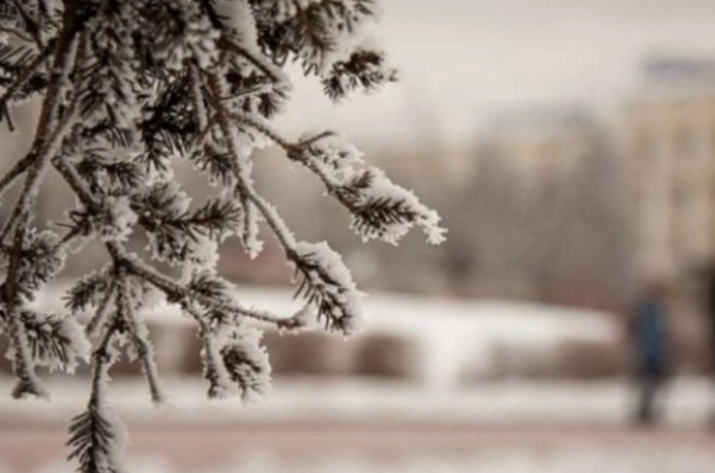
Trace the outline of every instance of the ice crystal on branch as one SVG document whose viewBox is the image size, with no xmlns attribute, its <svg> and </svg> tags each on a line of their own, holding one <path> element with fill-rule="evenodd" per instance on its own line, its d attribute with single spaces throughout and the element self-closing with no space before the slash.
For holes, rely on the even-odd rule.
<svg viewBox="0 0 715 473">
<path fill-rule="evenodd" d="M 322 80 L 325 93 L 334 100 L 342 98 L 352 91 L 360 89 L 370 91 L 377 88 L 385 82 L 393 82 L 397 80 L 397 71 L 386 65 L 384 54 L 380 51 L 376 50 L 358 49 L 351 54 L 349 58 L 334 63 L 330 72 Z"/>
<path fill-rule="evenodd" d="M 286 159 L 303 164 L 353 216 L 353 228 L 365 238 L 378 238 L 395 244 L 414 225 L 424 230 L 432 244 L 444 239 L 437 214 L 423 205 L 411 192 L 391 182 L 381 171 L 366 164 L 358 150 L 333 132 L 320 132 L 292 141 L 273 128 L 271 120 L 289 99 L 292 87 L 284 68 L 288 61 L 299 61 L 304 74 L 321 82 L 328 98 L 341 99 L 354 90 L 371 91 L 397 77 L 380 50 L 366 45 L 363 26 L 375 19 L 377 0 L 0 0 L 0 25 L 5 36 L 0 48 L 0 119 L 13 130 L 12 110 L 28 98 L 37 98 L 41 109 L 30 150 L 0 178 L 0 194 L 17 182 L 21 188 L 0 229 L 0 255 L 5 277 L 0 285 L 0 333 L 8 338 L 17 383 L 15 396 L 46 395 L 37 367 L 72 371 L 78 360 L 89 358 L 92 368 L 89 403 L 69 428 L 71 455 L 83 473 L 119 472 L 122 428 L 112 413 L 105 396 L 112 364 L 123 354 L 142 367 L 154 403 L 164 399 L 144 311 L 161 296 L 195 321 L 203 346 L 201 354 L 210 397 L 236 396 L 249 401 L 268 391 L 270 366 L 260 338 L 267 325 L 294 333 L 320 322 L 326 330 L 348 335 L 361 325 L 360 293 L 340 256 L 323 243 L 303 242 L 291 233 L 278 211 L 253 183 L 253 150 L 273 144 L 283 149 Z M 295 272 L 296 294 L 303 308 L 295 314 L 274 314 L 241 304 L 234 285 L 216 273 L 217 249 L 226 238 L 237 237 L 250 257 L 260 256 L 264 232 L 276 240 Z M 76 243 L 95 240 L 106 248 L 106 267 L 76 282 L 65 296 L 66 313 L 45 314 L 32 308 L 32 299 L 61 272 L 66 258 L 77 257 Z M 53 168 L 77 197 L 77 205 L 49 230 L 39 230 L 34 220 L 34 205 L 49 168 Z M 178 160 L 186 160 L 213 185 L 213 194 L 192 197 L 172 175 Z M 127 250 L 134 240 L 147 242 L 148 259 Z M 179 268 L 178 280 L 158 270 L 156 260 Z"/>
<path fill-rule="evenodd" d="M 360 305 L 360 294 L 357 289 L 350 273 L 344 264 L 341 257 L 325 243 L 315 244 L 302 242 L 296 245 L 295 250 L 288 255 L 294 266 L 299 284 L 296 295 L 305 299 L 316 308 L 318 320 L 323 322 L 327 329 L 340 332 L 346 335 L 353 333 L 359 326 L 361 314 Z"/>
<path fill-rule="evenodd" d="M 245 401 L 250 401 L 258 399 L 268 391 L 269 387 L 271 369 L 265 348 L 260 345 L 261 332 L 251 327 L 230 327 L 222 325 L 211 333 L 204 333 L 204 346 L 201 353 L 204 369 L 204 376 L 209 382 L 208 395 L 213 398 L 222 398 L 237 394 Z"/>
</svg>

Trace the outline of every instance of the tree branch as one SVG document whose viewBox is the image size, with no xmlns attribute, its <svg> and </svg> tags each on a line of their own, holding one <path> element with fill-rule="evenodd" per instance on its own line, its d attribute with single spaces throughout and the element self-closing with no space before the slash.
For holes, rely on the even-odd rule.
<svg viewBox="0 0 715 473">
<path fill-rule="evenodd" d="M 127 279 L 125 275 L 121 274 L 118 281 L 117 304 L 118 309 L 121 313 L 126 324 L 136 350 L 149 386 L 152 400 L 157 405 L 163 403 L 164 398 L 152 347 L 148 339 L 148 331 L 143 322 L 139 320 L 131 304 Z"/>
<path fill-rule="evenodd" d="M 29 14 L 24 8 L 22 4 L 19 0 L 12 0 L 14 6 L 18 12 L 24 23 L 29 35 L 31 36 L 33 42 L 35 43 L 39 51 L 43 49 L 42 41 L 39 35 L 40 33 L 40 28 L 38 24 Z"/>
<path fill-rule="evenodd" d="M 6 90 L 0 98 L 0 109 L 5 110 L 13 96 L 23 87 L 36 71 L 39 67 L 49 56 L 52 51 L 51 47 L 44 47 L 39 53 L 17 76 L 15 80 Z"/>
<path fill-rule="evenodd" d="M 46 139 L 52 126 L 52 119 L 60 105 L 60 98 L 65 79 L 69 74 L 68 61 L 76 52 L 77 45 L 74 28 L 75 24 L 76 5 L 70 3 L 64 13 L 65 19 L 64 27 L 56 49 L 47 97 L 44 102 L 32 149 L 39 152 L 36 159 L 29 169 L 22 194 L 10 219 L 15 221 L 15 231 L 12 250 L 9 258 L 5 292 L 10 330 L 15 350 L 14 367 L 20 383 L 14 392 L 15 396 L 33 395 L 46 396 L 47 392 L 41 385 L 34 371 L 34 364 L 29 349 L 26 330 L 20 316 L 18 294 L 18 274 L 21 264 L 23 246 L 30 219 L 30 210 L 36 199 L 49 157 L 54 148 L 64 137 L 59 131 L 68 128 L 64 125 L 72 120 L 67 120 L 57 128 L 51 139 Z"/>
<path fill-rule="evenodd" d="M 235 134 L 229 119 L 231 116 L 220 99 L 222 87 L 222 80 L 218 75 L 210 74 L 208 84 L 214 99 L 214 105 L 219 126 L 230 151 L 234 158 L 234 172 L 240 192 L 243 196 L 256 206 L 271 229 L 277 240 L 289 255 L 294 253 L 295 247 L 295 241 L 283 221 L 272 206 L 264 199 L 257 194 L 245 172 L 238 146 L 235 140 Z"/>
<path fill-rule="evenodd" d="M 110 351 L 110 346 L 113 338 L 118 329 L 118 317 L 116 314 L 113 323 L 107 326 L 104 334 L 97 347 L 92 354 L 92 358 L 94 365 L 92 373 L 90 402 L 90 406 L 99 406 L 104 398 L 103 391 L 108 371 L 113 360 Z"/>
<path fill-rule="evenodd" d="M 0 32 L 5 33 L 16 36 L 19 39 L 26 42 L 32 42 L 33 40 L 31 37 L 26 35 L 25 33 L 12 28 L 6 27 L 0 27 Z"/>
<path fill-rule="evenodd" d="M 85 332 L 88 336 L 93 337 L 97 336 L 102 327 L 105 326 L 109 315 L 109 306 L 114 295 L 115 295 L 117 283 L 116 281 L 116 277 L 113 277 L 108 288 L 105 292 L 104 296 L 97 307 L 94 315 L 86 326 L 85 328 Z"/>
<path fill-rule="evenodd" d="M 25 172 L 35 160 L 35 156 L 33 154 L 29 154 L 15 163 L 15 164 L 0 180 L 0 197 L 7 188 L 14 182 L 14 180 Z M 4 240 L 4 238 L 0 238 L 0 242 Z"/>
<path fill-rule="evenodd" d="M 222 35 L 218 42 L 218 46 L 226 50 L 230 50 L 246 59 L 253 65 L 271 78 L 274 82 L 287 88 L 291 88 L 291 83 L 287 75 L 277 66 L 259 54 L 257 54 L 248 48 L 229 39 Z"/>
<path fill-rule="evenodd" d="M 293 326 L 292 318 L 282 318 L 268 312 L 250 309 L 216 300 L 191 290 L 143 263 L 137 259 L 120 253 L 118 256 L 129 272 L 147 281 L 165 293 L 169 298 L 192 299 L 205 306 L 234 316 L 251 319 L 279 327 L 289 327 Z"/>
</svg>

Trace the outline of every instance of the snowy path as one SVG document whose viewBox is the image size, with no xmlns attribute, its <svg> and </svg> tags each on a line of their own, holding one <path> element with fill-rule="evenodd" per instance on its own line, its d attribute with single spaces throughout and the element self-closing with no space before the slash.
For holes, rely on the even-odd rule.
<svg viewBox="0 0 715 473">
<path fill-rule="evenodd" d="M 497 456 L 547 459 L 571 455 L 582 460 L 591 456 L 625 459 L 620 462 L 662 455 L 661 459 L 689 458 L 687 465 L 711 465 L 706 469 L 677 469 L 677 473 L 692 472 L 704 473 L 715 472 L 715 436 L 704 430 L 686 429 L 669 429 L 646 431 L 622 428 L 554 427 L 488 427 L 477 425 L 455 425 L 448 423 L 370 422 L 246 421 L 230 426 L 201 427 L 194 425 L 170 425 L 151 428 L 133 428 L 131 452 L 134 459 L 160 458 L 178 473 L 224 467 L 242 459 L 263 457 L 276 458 L 287 464 L 317 464 L 331 458 L 367 458 L 378 464 L 409 463 L 419 458 L 441 459 L 464 463 Z M 36 472 L 62 458 L 65 431 L 57 427 L 49 430 L 15 429 L 0 431 L 0 459 L 14 473 Z"/>
<path fill-rule="evenodd" d="M 123 418 L 140 424 L 195 423 L 199 425 L 230 426 L 247 421 L 302 421 L 307 419 L 317 421 L 376 421 L 443 422 L 488 425 L 536 425 L 621 427 L 626 423 L 632 407 L 633 393 L 627 379 L 596 382 L 536 382 L 520 381 L 480 384 L 452 390 L 432 390 L 416 384 L 336 379 L 332 381 L 299 380 L 276 382 L 272 393 L 264 402 L 243 408 L 237 400 L 211 401 L 206 400 L 206 386 L 199 380 L 167 379 L 168 405 L 156 410 L 149 401 L 145 384 L 141 381 L 121 381 L 114 384 L 110 393 L 112 404 Z M 0 429 L 21 426 L 66 425 L 67 421 L 83 409 L 86 401 L 86 384 L 79 381 L 71 383 L 52 383 L 52 403 L 34 401 L 20 402 L 0 396 Z M 665 395 L 666 423 L 672 428 L 699 428 L 706 424 L 715 405 L 715 392 L 710 381 L 697 378 L 681 378 L 671 384 Z"/>
<path fill-rule="evenodd" d="M 203 400 L 205 387 L 197 382 L 171 382 L 172 406 L 156 410 L 149 405 L 144 386 L 118 382 L 113 391 L 113 404 L 130 425 L 133 442 L 129 450 L 141 467 L 131 470 L 146 473 L 281 473 L 285 472 L 378 473 L 448 473 L 453 472 L 540 473 L 715 473 L 715 435 L 705 428 L 713 401 L 711 384 L 705 380 L 679 379 L 668 392 L 666 428 L 651 431 L 633 430 L 627 423 L 631 397 L 627 384 L 618 380 L 595 383 L 513 383 L 487 384 L 455 391 L 429 391 L 412 385 L 358 382 L 312 383 L 307 381 L 277 384 L 273 395 L 264 404 L 244 409 L 234 402 L 210 403 Z M 52 403 L 0 401 L 0 473 L 62 473 L 71 471 L 63 465 L 66 422 L 83 408 L 84 385 L 54 385 Z"/>
</svg>

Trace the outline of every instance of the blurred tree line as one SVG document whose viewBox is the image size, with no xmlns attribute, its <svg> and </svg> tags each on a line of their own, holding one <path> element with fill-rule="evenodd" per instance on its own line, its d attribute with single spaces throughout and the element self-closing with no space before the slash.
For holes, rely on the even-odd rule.
<svg viewBox="0 0 715 473">
<path fill-rule="evenodd" d="M 399 249 L 375 242 L 364 245 L 345 228 L 349 216 L 323 196 L 320 189 L 303 179 L 298 169 L 288 171 L 260 165 L 260 180 L 282 183 L 275 191 L 275 200 L 297 232 L 309 238 L 331 240 L 345 256 L 365 289 L 466 297 L 513 298 L 598 308 L 621 309 L 627 304 L 634 290 L 634 278 L 626 183 L 622 180 L 621 164 L 604 137 L 594 132 L 583 152 L 573 158 L 573 165 L 557 173 L 544 171 L 526 181 L 519 176 L 524 173 L 515 162 L 488 145 L 475 145 L 468 156 L 462 156 L 460 169 L 456 174 L 441 163 L 440 156 L 450 152 L 438 144 L 411 149 L 384 149 L 372 152 L 373 159 L 440 211 L 449 230 L 448 242 L 440 248 L 428 248 L 417 238 L 408 238 Z M 272 266 L 270 251 L 265 261 L 234 260 L 229 270 L 237 278 L 252 282 L 279 283 L 285 280 L 285 268 Z M 316 208 L 317 219 L 309 223 L 299 216 L 304 208 Z M 268 152 L 263 160 L 273 159 Z"/>
<path fill-rule="evenodd" d="M 477 142 L 468 151 L 457 151 L 457 171 L 444 163 L 444 157 L 456 151 L 436 140 L 399 147 L 374 147 L 369 152 L 372 161 L 380 165 L 400 183 L 412 189 L 440 212 L 449 231 L 447 244 L 430 248 L 417 237 L 408 236 L 398 249 L 380 242 L 363 243 L 347 228 L 350 216 L 324 196 L 324 191 L 313 179 L 306 179 L 303 169 L 270 165 L 278 156 L 269 148 L 256 163 L 258 184 L 265 187 L 291 227 L 307 240 L 329 240 L 343 254 L 363 289 L 467 297 L 522 299 L 598 308 L 621 309 L 627 304 L 635 286 L 628 214 L 627 184 L 623 180 L 622 164 L 606 137 L 596 130 L 589 134 L 589 145 L 572 158 L 573 165 L 556 172 L 544 166 L 525 181 L 523 168 L 496 146 Z M 268 240 L 265 253 L 255 260 L 247 259 L 236 240 L 228 240 L 223 244 L 227 257 L 220 262 L 220 270 L 235 281 L 248 284 L 282 285 L 292 276 L 279 248 Z M 73 197 L 59 181 L 40 195 L 40 219 L 57 220 Z M 87 255 L 67 267 L 67 274 L 85 272 L 103 260 L 91 256 L 102 251 L 91 246 L 83 250 Z M 26 146 L 21 136 L 2 137 L 8 151 L 21 153 Z M 196 176 L 187 168 L 175 170 L 179 179 Z M 316 209 L 310 222 L 303 218 L 305 208 Z M 135 251 L 142 252 L 147 242 L 133 241 Z M 206 182 L 193 181 L 197 188 L 209 186 Z"/>
</svg>

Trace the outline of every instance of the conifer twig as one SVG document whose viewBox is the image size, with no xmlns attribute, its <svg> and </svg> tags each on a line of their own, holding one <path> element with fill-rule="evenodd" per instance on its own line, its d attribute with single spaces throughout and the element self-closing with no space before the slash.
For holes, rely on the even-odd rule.
<svg viewBox="0 0 715 473">
<path fill-rule="evenodd" d="M 143 321 L 139 320 L 131 304 L 127 278 L 125 274 L 120 274 L 118 283 L 117 300 L 117 306 L 125 322 L 131 337 L 148 383 L 150 390 L 152 401 L 158 405 L 162 403 L 164 399 L 158 374 L 158 370 L 151 345 L 148 339 L 148 331 Z"/>
<path fill-rule="evenodd" d="M 17 296 L 19 288 L 17 279 L 21 261 L 22 249 L 30 218 L 30 212 L 39 191 L 45 168 L 52 149 L 47 146 L 56 144 L 52 141 L 62 141 L 58 133 L 53 133 L 53 140 L 47 143 L 47 135 L 52 126 L 52 118 L 60 104 L 60 94 L 63 89 L 63 83 L 68 74 L 68 59 L 77 51 L 72 47 L 76 45 L 74 27 L 75 6 L 73 1 L 67 5 L 65 13 L 66 22 L 55 52 L 47 100 L 44 102 L 35 137 L 33 148 L 40 149 L 35 161 L 28 170 L 24 188 L 13 213 L 10 218 L 15 224 L 13 247 L 9 258 L 5 292 L 10 330 L 15 352 L 14 366 L 16 375 L 21 382 L 13 395 L 20 396 L 27 394 L 46 396 L 46 390 L 40 384 L 34 370 L 34 364 L 29 349 L 26 331 L 20 316 Z M 65 128 L 61 124 L 57 130 Z"/>
<path fill-rule="evenodd" d="M 27 82 L 37 70 L 42 63 L 46 60 L 53 51 L 50 47 L 43 47 L 34 59 L 19 73 L 14 81 L 7 87 L 5 91 L 0 97 L 0 109 L 5 110 L 9 102 L 12 98 Z"/>
</svg>

